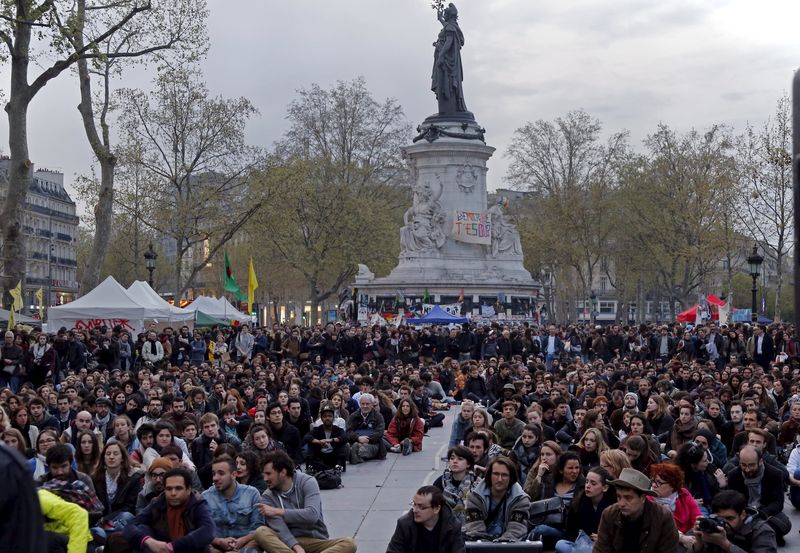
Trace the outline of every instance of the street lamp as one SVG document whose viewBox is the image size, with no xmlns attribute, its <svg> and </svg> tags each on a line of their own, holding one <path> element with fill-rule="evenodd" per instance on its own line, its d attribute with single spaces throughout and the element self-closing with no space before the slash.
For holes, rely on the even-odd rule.
<svg viewBox="0 0 800 553">
<path fill-rule="evenodd" d="M 757 244 L 753 246 L 752 254 L 747 259 L 750 276 L 752 277 L 752 294 L 751 317 L 752 323 L 756 324 L 758 319 L 757 296 L 757 280 L 760 274 L 760 267 L 765 259 L 759 255 Z"/>
<path fill-rule="evenodd" d="M 155 269 L 156 265 L 156 260 L 158 256 L 156 252 L 154 251 L 152 242 L 150 243 L 147 251 L 143 254 L 146 261 L 146 267 L 149 273 L 149 277 L 148 282 L 152 289 L 153 286 L 153 273 Z"/>
<path fill-rule="evenodd" d="M 590 294 L 591 306 L 590 320 L 593 325 L 596 321 L 596 303 L 597 297 L 593 289 Z"/>
</svg>

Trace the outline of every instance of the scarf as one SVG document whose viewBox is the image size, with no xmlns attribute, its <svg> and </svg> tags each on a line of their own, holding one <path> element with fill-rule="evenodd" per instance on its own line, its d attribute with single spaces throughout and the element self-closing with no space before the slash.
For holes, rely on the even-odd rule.
<svg viewBox="0 0 800 553">
<path fill-rule="evenodd" d="M 657 504 L 667 507 L 673 514 L 675 512 L 678 495 L 677 491 L 666 497 L 655 497 L 654 499 Z"/>
<path fill-rule="evenodd" d="M 466 521 L 466 503 L 467 497 L 476 483 L 476 478 L 473 472 L 467 471 L 461 481 L 454 480 L 451 470 L 449 468 L 444 471 L 442 478 L 443 495 L 446 502 L 451 508 L 456 519 L 463 525 Z"/>
<path fill-rule="evenodd" d="M 156 343 L 155 341 L 151 341 L 150 344 L 150 353 L 153 355 L 157 355 L 157 348 Z"/>
<path fill-rule="evenodd" d="M 186 504 L 179 507 L 173 507 L 168 505 L 167 512 L 167 518 L 170 540 L 174 541 L 183 537 L 186 535 L 186 531 L 183 520 L 183 515 L 186 508 Z"/>
<path fill-rule="evenodd" d="M 43 347 L 38 344 L 33 346 L 34 362 L 36 364 L 41 364 L 41 360 L 50 347 L 50 345 L 46 343 Z"/>
<path fill-rule="evenodd" d="M 748 478 L 743 475 L 745 484 L 748 490 L 748 505 L 749 507 L 758 509 L 760 504 L 761 490 L 761 484 L 765 471 L 765 467 L 762 462 L 754 478 Z"/>
</svg>

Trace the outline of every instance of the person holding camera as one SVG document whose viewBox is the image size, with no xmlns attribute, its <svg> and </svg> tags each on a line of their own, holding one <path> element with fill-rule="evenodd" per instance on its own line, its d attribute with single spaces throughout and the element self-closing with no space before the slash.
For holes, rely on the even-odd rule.
<svg viewBox="0 0 800 553">
<path fill-rule="evenodd" d="M 777 553 L 777 545 L 775 533 L 769 524 L 757 515 L 756 511 L 747 507 L 747 500 L 742 493 L 732 490 L 725 490 L 716 495 L 711 502 L 712 516 L 699 518 L 694 529 L 694 541 L 690 550 L 696 553 L 714 553 L 719 552 L 742 553 Z"/>
</svg>

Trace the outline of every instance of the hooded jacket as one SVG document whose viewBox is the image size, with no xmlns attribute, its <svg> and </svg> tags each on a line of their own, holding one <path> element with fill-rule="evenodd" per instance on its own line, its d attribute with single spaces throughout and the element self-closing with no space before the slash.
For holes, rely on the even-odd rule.
<svg viewBox="0 0 800 553">
<path fill-rule="evenodd" d="M 449 506 L 445 504 L 441 508 L 439 518 L 439 544 L 436 553 L 464 553 L 466 548 L 460 524 L 453 514 Z M 395 531 L 385 553 L 414 553 L 417 549 L 417 544 L 419 525 L 414 521 L 413 512 L 410 511 L 398 519 Z"/>
<path fill-rule="evenodd" d="M 530 499 L 523 491 L 519 483 L 514 483 L 507 492 L 503 510 L 497 515 L 504 530 L 502 534 L 496 540 L 500 541 L 517 542 L 525 539 L 528 533 L 528 525 L 530 506 Z M 487 496 L 488 491 L 485 479 L 468 495 L 466 505 L 466 517 L 465 532 L 468 537 L 475 539 L 487 536 L 487 529 L 486 520 L 489 514 L 489 502 Z"/>
</svg>

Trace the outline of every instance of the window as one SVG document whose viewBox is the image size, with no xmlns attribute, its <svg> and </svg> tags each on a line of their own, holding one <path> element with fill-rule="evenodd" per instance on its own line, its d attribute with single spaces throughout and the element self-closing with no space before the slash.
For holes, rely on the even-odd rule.
<svg viewBox="0 0 800 553">
<path fill-rule="evenodd" d="M 601 294 L 605 294 L 607 290 L 608 282 L 608 281 L 607 277 L 601 277 L 600 280 L 600 290 Z"/>
<path fill-rule="evenodd" d="M 599 301 L 599 314 L 610 314 L 612 315 L 616 313 L 616 301 Z"/>
</svg>

